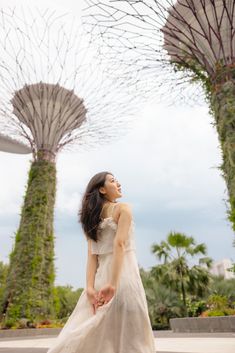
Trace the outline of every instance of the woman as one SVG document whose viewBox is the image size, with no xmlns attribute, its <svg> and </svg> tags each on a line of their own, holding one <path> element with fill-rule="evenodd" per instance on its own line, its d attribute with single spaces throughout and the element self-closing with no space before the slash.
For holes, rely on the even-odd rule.
<svg viewBox="0 0 235 353">
<path fill-rule="evenodd" d="M 155 353 L 154 338 L 148 313 L 146 298 L 140 275 L 135 251 L 134 226 L 130 205 L 115 201 L 122 196 L 120 184 L 110 172 L 101 172 L 92 177 L 83 196 L 79 217 L 88 245 L 88 253 L 86 277 L 86 288 L 82 293 L 72 313 L 57 338 L 54 346 L 49 349 L 48 353 Z"/>
</svg>

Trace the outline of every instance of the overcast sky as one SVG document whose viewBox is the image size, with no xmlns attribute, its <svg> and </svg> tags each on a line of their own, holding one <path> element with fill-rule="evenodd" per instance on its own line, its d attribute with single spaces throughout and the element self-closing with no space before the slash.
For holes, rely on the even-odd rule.
<svg viewBox="0 0 235 353">
<path fill-rule="evenodd" d="M 57 195 L 55 213 L 55 222 L 56 284 L 64 285 L 71 284 L 76 288 L 85 286 L 85 274 L 87 251 L 86 242 L 76 218 L 82 195 L 89 180 L 95 173 L 108 170 L 121 182 L 123 197 L 118 201 L 129 202 L 132 206 L 134 217 L 138 264 L 146 269 L 158 262 L 150 251 L 150 245 L 165 239 L 170 231 L 183 232 L 192 237 L 199 243 L 206 243 L 208 250 L 208 255 L 217 260 L 228 258 L 234 259 L 235 248 L 232 247 L 233 233 L 226 217 L 225 201 L 227 197 L 225 184 L 218 168 L 221 162 L 221 155 L 216 131 L 212 125 L 213 119 L 208 113 L 208 107 L 169 107 L 148 103 L 136 118 L 132 131 L 115 142 L 111 141 L 107 145 L 85 152 L 61 152 L 57 160 Z M 14 234 L 18 227 L 20 210 L 26 185 L 31 156 L 15 155 L 0 152 L 1 173 L 0 178 L 0 260 L 6 262 L 14 242 Z M 81 4 L 78 9 L 75 1 L 54 1 L 50 3 L 60 8 L 75 11 L 79 11 Z M 3 5 L 7 2 L 1 1 Z"/>
</svg>

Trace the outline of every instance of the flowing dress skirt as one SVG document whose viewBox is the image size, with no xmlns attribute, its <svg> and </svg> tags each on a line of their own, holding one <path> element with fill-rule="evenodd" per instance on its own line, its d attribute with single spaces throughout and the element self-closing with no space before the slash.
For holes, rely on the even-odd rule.
<svg viewBox="0 0 235 353">
<path fill-rule="evenodd" d="M 148 313 L 147 303 L 145 293 L 139 271 L 135 250 L 130 250 L 125 253 L 123 264 L 118 287 L 114 297 L 107 303 L 97 309 L 96 314 L 93 314 L 93 310 L 91 305 L 88 300 L 85 288 L 82 293 L 73 311 L 57 337 L 54 345 L 49 349 L 47 353 L 156 353 L 154 338 Z M 95 289 L 100 290 L 103 286 L 109 282 L 111 274 L 112 253 L 98 256 L 98 266 L 95 278 Z"/>
</svg>

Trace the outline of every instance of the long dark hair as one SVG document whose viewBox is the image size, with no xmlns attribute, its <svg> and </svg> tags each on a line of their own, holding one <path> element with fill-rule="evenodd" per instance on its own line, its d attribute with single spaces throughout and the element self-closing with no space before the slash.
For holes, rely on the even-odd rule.
<svg viewBox="0 0 235 353">
<path fill-rule="evenodd" d="M 90 238 L 97 242 L 98 239 L 98 226 L 101 220 L 100 216 L 103 205 L 106 200 L 103 194 L 99 192 L 99 188 L 103 186 L 105 182 L 107 174 L 113 175 L 112 173 L 105 171 L 106 172 L 101 172 L 94 175 L 90 180 L 86 188 L 84 195 L 82 199 L 81 207 L 78 213 L 79 218 L 79 222 L 80 222 L 87 238 Z"/>
</svg>

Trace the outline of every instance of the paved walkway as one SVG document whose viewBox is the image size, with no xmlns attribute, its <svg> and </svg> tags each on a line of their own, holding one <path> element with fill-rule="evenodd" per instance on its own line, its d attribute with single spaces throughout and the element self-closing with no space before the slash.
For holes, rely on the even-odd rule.
<svg viewBox="0 0 235 353">
<path fill-rule="evenodd" d="M 211 337 L 200 336 L 194 337 L 155 337 L 156 349 L 156 353 L 227 353 L 235 353 L 235 334 L 228 337 L 224 336 L 216 337 L 214 335 Z M 46 353 L 49 347 L 55 342 L 56 338 L 55 336 L 51 337 L 45 337 L 40 336 L 32 338 L 15 338 L 11 339 L 9 338 L 1 339 L 0 344 L 0 353 Z"/>
</svg>

